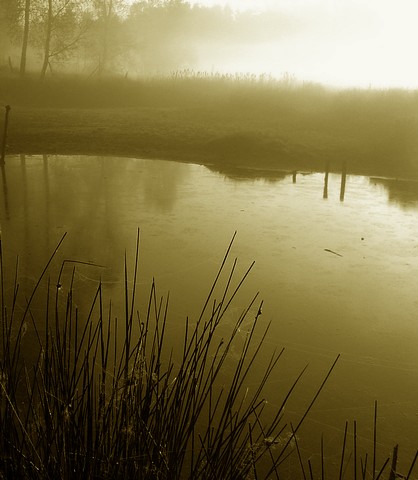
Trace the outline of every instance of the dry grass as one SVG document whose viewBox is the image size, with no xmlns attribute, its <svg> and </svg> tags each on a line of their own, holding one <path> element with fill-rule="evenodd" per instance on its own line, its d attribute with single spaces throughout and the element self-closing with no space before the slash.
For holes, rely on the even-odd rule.
<svg viewBox="0 0 418 480">
<path fill-rule="evenodd" d="M 43 84 L 28 80 L 22 83 L 14 79 L 0 79 L 0 99 L 12 105 L 8 147 L 8 153 L 45 154 L 96 154 L 169 159 L 219 165 L 237 165 L 263 169 L 301 169 L 322 170 L 328 161 L 332 170 L 340 170 L 343 161 L 347 161 L 349 173 L 418 177 L 418 140 L 415 134 L 418 124 L 418 96 L 415 92 L 397 91 L 354 91 L 332 92 L 313 85 L 297 86 L 278 82 L 241 78 L 201 77 L 181 77 L 134 80 L 118 79 L 100 81 L 75 78 L 53 79 Z"/>
</svg>

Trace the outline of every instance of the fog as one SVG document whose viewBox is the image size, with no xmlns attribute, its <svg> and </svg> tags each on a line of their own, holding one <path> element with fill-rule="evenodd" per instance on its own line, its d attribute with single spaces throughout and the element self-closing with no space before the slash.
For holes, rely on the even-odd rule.
<svg viewBox="0 0 418 480">
<path fill-rule="evenodd" d="M 52 16 L 48 17 L 48 8 L 32 1 L 30 8 L 26 68 L 35 72 L 44 69 L 43 76 L 69 70 L 88 75 L 122 75 L 132 77 L 166 74 L 182 71 L 216 74 L 264 75 L 304 82 L 315 82 L 338 87 L 416 88 L 418 84 L 418 73 L 413 50 L 418 41 L 418 35 L 414 22 L 418 8 L 413 0 L 390 1 L 308 0 L 186 1 L 178 0 L 146 1 L 124 0 L 98 2 L 73 0 L 57 0 L 52 7 Z M 3 71 L 18 70 L 21 59 L 25 20 L 23 0 L 13 3 L 4 1 L 0 3 L 0 66 Z M 50 32 L 49 45 L 46 32 Z M 48 18 L 53 19 L 48 28 Z"/>
<path fill-rule="evenodd" d="M 238 43 L 226 49 L 224 58 L 218 58 L 218 67 L 227 71 L 247 70 L 259 73 L 267 72 L 279 77 L 286 73 L 301 81 L 311 81 L 337 86 L 384 87 L 398 87 L 415 88 L 418 84 L 418 69 L 412 60 L 414 47 L 418 41 L 415 19 L 418 12 L 416 3 L 406 0 L 400 2 L 382 1 L 334 1 L 330 0 L 264 1 L 253 0 L 244 2 L 221 2 L 233 8 L 253 12 L 254 24 L 258 24 L 259 32 L 264 32 L 268 38 L 250 38 L 254 31 L 249 30 L 249 44 Z M 207 0 L 206 5 L 221 3 Z M 202 69 L 206 64 L 200 56 Z M 272 29 L 264 28 L 270 23 Z"/>
</svg>

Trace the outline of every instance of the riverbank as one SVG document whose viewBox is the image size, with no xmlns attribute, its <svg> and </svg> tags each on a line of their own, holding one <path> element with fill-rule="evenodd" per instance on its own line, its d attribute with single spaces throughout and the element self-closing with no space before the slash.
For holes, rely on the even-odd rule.
<svg viewBox="0 0 418 480">
<path fill-rule="evenodd" d="M 332 171 L 339 171 L 345 161 L 349 173 L 418 178 L 418 139 L 415 133 L 418 126 L 418 93 L 403 91 L 330 91 L 314 85 L 292 85 L 279 82 L 217 77 L 175 77 L 137 81 L 119 80 L 98 81 L 69 78 L 40 83 L 34 80 L 0 79 L 0 98 L 3 105 L 10 104 L 12 108 L 8 133 L 7 152 L 11 154 L 76 154 L 109 155 L 176 160 L 216 166 L 221 169 L 233 166 L 268 170 L 295 169 L 324 170 L 327 163 Z"/>
</svg>

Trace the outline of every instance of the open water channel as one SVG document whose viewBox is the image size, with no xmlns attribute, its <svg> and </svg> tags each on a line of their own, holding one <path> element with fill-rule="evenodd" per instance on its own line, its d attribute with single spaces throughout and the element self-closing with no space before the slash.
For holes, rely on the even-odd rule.
<svg viewBox="0 0 418 480">
<path fill-rule="evenodd" d="M 229 310 L 225 321 L 232 324 L 255 293 L 264 301 L 262 321 L 271 325 L 264 349 L 285 348 L 277 375 L 272 378 L 265 395 L 273 411 L 285 393 L 289 381 L 308 363 L 308 369 L 288 408 L 289 415 L 300 415 L 337 355 L 341 356 L 324 390 L 312 410 L 300 435 L 319 445 L 320 433 L 324 432 L 325 444 L 341 444 L 345 421 L 357 420 L 359 435 L 369 449 L 372 444 L 374 401 L 378 400 L 378 444 L 383 456 L 388 455 L 395 444 L 400 443 L 400 456 L 410 460 L 418 446 L 418 183 L 348 175 L 342 196 L 340 175 L 329 174 L 326 191 L 323 173 L 217 172 L 204 166 L 152 160 L 72 156 L 10 156 L 2 170 L 0 219 L 6 266 L 12 272 L 18 255 L 21 286 L 31 287 L 63 234 L 67 235 L 57 258 L 58 266 L 65 259 L 93 262 L 103 267 L 77 267 L 77 287 L 81 290 L 101 278 L 110 296 L 119 296 L 118 289 L 123 283 L 123 267 L 125 250 L 130 263 L 134 257 L 136 230 L 140 227 L 141 243 L 139 285 L 146 293 L 153 277 L 161 294 L 170 291 L 170 321 L 168 332 L 175 342 L 178 326 L 188 316 L 192 319 L 202 305 L 231 238 L 237 232 L 231 255 L 238 258 L 238 275 L 244 273 L 252 261 L 256 262 L 236 301 Z M 257 374 L 250 379 L 256 386 Z"/>
</svg>

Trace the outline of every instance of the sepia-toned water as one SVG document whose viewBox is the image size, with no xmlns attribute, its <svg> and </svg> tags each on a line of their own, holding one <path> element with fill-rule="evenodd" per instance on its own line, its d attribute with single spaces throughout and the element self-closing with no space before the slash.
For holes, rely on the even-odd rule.
<svg viewBox="0 0 418 480">
<path fill-rule="evenodd" d="M 384 457 L 399 442 L 401 456 L 411 458 L 418 444 L 418 183 L 348 175 L 342 192 L 340 175 L 329 173 L 326 187 L 324 173 L 282 173 L 241 171 L 217 172 L 204 166 L 153 160 L 66 156 L 10 156 L 2 170 L 0 219 L 6 268 L 12 278 L 17 258 L 21 287 L 31 289 L 63 234 L 68 233 L 52 265 L 58 272 L 63 260 L 90 262 L 96 265 L 76 265 L 76 287 L 81 295 L 101 279 L 117 310 L 123 278 L 125 250 L 129 266 L 134 260 L 136 232 L 140 229 L 139 287 L 145 299 L 153 277 L 162 296 L 170 292 L 170 320 L 167 333 L 176 343 L 178 326 L 189 316 L 192 321 L 202 305 L 231 238 L 237 232 L 230 258 L 238 258 L 237 281 L 254 259 L 255 265 L 224 320 L 232 324 L 257 291 L 260 298 L 249 313 L 255 315 L 259 301 L 263 300 L 262 325 L 271 324 L 260 359 L 260 367 L 273 348 L 285 349 L 277 371 L 264 395 L 272 412 L 280 403 L 291 380 L 308 363 L 308 368 L 287 409 L 289 415 L 298 419 L 337 356 L 341 355 L 336 367 L 309 415 L 299 436 L 319 445 L 320 433 L 324 431 L 325 445 L 341 444 L 346 420 L 358 423 L 358 433 L 368 447 L 372 446 L 374 402 L 378 400 L 378 443 Z M 257 384 L 257 373 L 253 373 L 249 386 Z M 5 294 L 11 295 L 12 285 Z"/>
</svg>

